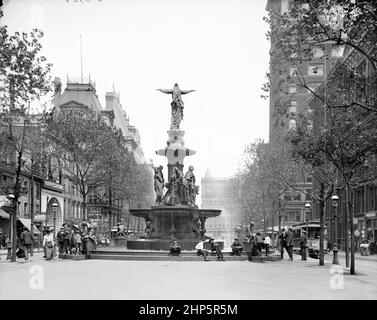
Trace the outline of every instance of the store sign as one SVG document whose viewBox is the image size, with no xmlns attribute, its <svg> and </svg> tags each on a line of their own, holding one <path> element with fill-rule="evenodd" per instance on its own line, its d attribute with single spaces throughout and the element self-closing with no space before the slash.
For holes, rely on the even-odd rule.
<svg viewBox="0 0 377 320">
<path fill-rule="evenodd" d="M 358 237 L 360 236 L 360 231 L 359 230 L 355 230 L 354 233 L 355 236 Z"/>
<path fill-rule="evenodd" d="M 53 190 L 55 191 L 62 192 L 64 191 L 64 189 L 63 185 L 56 183 L 52 181 L 46 180 L 44 180 L 43 188 Z"/>
<path fill-rule="evenodd" d="M 367 218 L 372 218 L 376 217 L 376 212 L 368 212 L 370 213 L 366 213 L 365 216 Z"/>
<path fill-rule="evenodd" d="M 91 219 L 100 219 L 102 218 L 102 214 L 101 207 L 88 207 L 88 218 Z"/>
<path fill-rule="evenodd" d="M 353 223 L 355 226 L 358 222 L 358 219 L 357 218 L 353 218 Z"/>
</svg>

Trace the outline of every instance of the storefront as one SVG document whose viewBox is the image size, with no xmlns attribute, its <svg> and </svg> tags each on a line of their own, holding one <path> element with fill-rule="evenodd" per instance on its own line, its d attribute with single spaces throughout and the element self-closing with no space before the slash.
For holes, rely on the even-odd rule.
<svg viewBox="0 0 377 320">
<path fill-rule="evenodd" d="M 365 214 L 365 221 L 364 238 L 371 241 L 376 242 L 377 242 L 377 211 L 370 211 Z"/>
<path fill-rule="evenodd" d="M 8 213 L 4 210 L 0 208 L 0 234 L 10 234 L 10 230 L 11 226 L 10 221 L 10 214 Z"/>
<path fill-rule="evenodd" d="M 106 212 L 106 208 L 99 206 L 88 206 L 87 209 L 87 214 L 90 225 L 92 226 L 96 229 L 96 233 L 98 236 L 106 234 L 108 235 L 110 232 L 110 218 L 108 214 Z"/>
</svg>

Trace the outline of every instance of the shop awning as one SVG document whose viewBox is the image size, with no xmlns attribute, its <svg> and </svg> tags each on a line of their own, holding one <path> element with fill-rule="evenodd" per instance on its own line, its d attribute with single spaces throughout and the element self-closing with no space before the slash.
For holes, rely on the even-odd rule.
<svg viewBox="0 0 377 320">
<path fill-rule="evenodd" d="M 31 221 L 30 219 L 22 218 L 18 218 L 19 221 L 29 230 L 31 230 Z M 33 233 L 36 234 L 40 234 L 40 232 L 34 225 L 33 227 Z"/>
<path fill-rule="evenodd" d="M 6 212 L 4 210 L 0 209 L 0 217 L 2 218 L 9 219 L 10 217 L 10 215 Z"/>
</svg>

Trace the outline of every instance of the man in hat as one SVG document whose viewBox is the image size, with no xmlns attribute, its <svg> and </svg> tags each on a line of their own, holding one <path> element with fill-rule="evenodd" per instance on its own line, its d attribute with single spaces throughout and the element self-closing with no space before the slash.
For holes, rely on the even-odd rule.
<svg viewBox="0 0 377 320">
<path fill-rule="evenodd" d="M 206 239 L 203 237 L 201 241 L 196 244 L 195 248 L 197 251 L 197 255 L 200 256 L 202 255 L 204 257 L 204 261 L 207 261 L 207 257 L 209 253 L 209 251 L 205 249 L 204 248 L 204 244 Z"/>
<path fill-rule="evenodd" d="M 63 254 L 64 250 L 64 244 L 65 232 L 66 234 L 64 227 L 62 226 L 58 232 L 57 234 L 58 248 L 60 254 Z"/>
<path fill-rule="evenodd" d="M 301 260 L 307 260 L 306 252 L 307 242 L 307 234 L 305 230 L 301 230 L 300 246 L 301 254 Z"/>
<path fill-rule="evenodd" d="M 284 250 L 286 247 L 286 243 L 285 239 L 286 237 L 286 233 L 284 228 L 282 228 L 281 231 L 281 233 L 279 237 L 280 245 L 281 260 L 282 258 L 283 260 L 284 254 Z"/>
<path fill-rule="evenodd" d="M 34 238 L 31 232 L 25 227 L 24 226 L 24 231 L 21 233 L 20 240 L 23 246 L 24 246 L 25 260 L 28 260 L 29 258 L 29 253 L 31 250 L 32 245 L 34 240 Z"/>
<path fill-rule="evenodd" d="M 234 255 L 241 256 L 242 250 L 243 250 L 242 245 L 237 237 L 236 239 L 235 237 L 234 241 L 231 246 L 232 251 L 232 255 Z"/>
<path fill-rule="evenodd" d="M 266 234 L 263 239 L 266 252 L 265 255 L 267 256 L 269 253 L 269 248 L 271 244 L 271 240 L 268 234 Z"/>
<path fill-rule="evenodd" d="M 216 243 L 212 237 L 209 241 L 209 242 L 211 245 L 211 251 L 215 251 L 217 255 L 217 260 L 220 261 L 225 261 L 223 257 L 223 255 L 219 245 L 217 242 Z"/>
<path fill-rule="evenodd" d="M 64 249 L 66 254 L 72 254 L 72 248 L 71 244 L 72 232 L 68 225 L 64 224 L 67 228 L 65 229 L 64 242 Z"/>
<path fill-rule="evenodd" d="M 179 256 L 181 252 L 181 248 L 177 240 L 175 239 L 174 239 L 170 247 L 170 255 L 175 256 Z"/>
<path fill-rule="evenodd" d="M 292 261 L 293 261 L 293 232 L 292 228 L 288 228 L 288 232 L 287 232 L 285 240 L 286 244 L 286 249 L 289 256 L 289 260 Z"/>
</svg>

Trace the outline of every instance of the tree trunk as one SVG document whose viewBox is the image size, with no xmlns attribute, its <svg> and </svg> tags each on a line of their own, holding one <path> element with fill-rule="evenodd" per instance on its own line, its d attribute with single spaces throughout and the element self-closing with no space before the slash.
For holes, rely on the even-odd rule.
<svg viewBox="0 0 377 320">
<path fill-rule="evenodd" d="M 344 234 L 345 248 L 346 266 L 348 269 L 349 265 L 349 255 L 348 236 L 348 219 L 350 211 L 350 197 L 348 183 L 346 185 L 346 211 L 344 217 Z"/>
<path fill-rule="evenodd" d="M 278 231 L 277 246 L 278 250 L 281 250 L 281 245 L 279 239 L 280 239 L 281 231 L 281 203 L 279 198 L 278 203 Z"/>
<path fill-rule="evenodd" d="M 88 220 L 87 215 L 87 208 L 86 199 L 86 195 L 83 195 L 83 200 L 82 205 L 83 213 L 82 211 L 83 216 L 83 220 L 86 221 Z"/>
<path fill-rule="evenodd" d="M 324 189 L 325 187 L 323 183 L 320 183 L 320 240 L 319 259 L 319 265 L 323 266 L 324 264 L 324 209 L 325 205 L 324 196 Z"/>
<path fill-rule="evenodd" d="M 22 162 L 22 157 L 23 153 L 22 151 L 22 147 L 21 145 L 21 150 L 18 154 L 17 164 L 16 175 L 16 181 L 14 187 L 14 212 L 12 216 L 12 223 L 13 221 L 12 230 L 13 233 L 12 238 L 12 253 L 11 262 L 16 262 L 17 239 L 17 222 L 18 200 L 20 196 L 21 191 L 20 178 Z"/>
<path fill-rule="evenodd" d="M 348 184 L 348 182 L 346 186 L 346 191 L 348 195 L 348 199 L 347 204 L 349 213 L 350 233 L 350 242 L 351 256 L 350 263 L 351 261 L 350 270 L 350 274 L 353 275 L 355 274 L 355 255 L 354 236 L 354 229 L 353 216 L 353 212 L 351 206 L 350 198 L 349 194 L 350 190 Z M 347 243 L 348 241 L 348 233 L 347 235 Z"/>
</svg>

